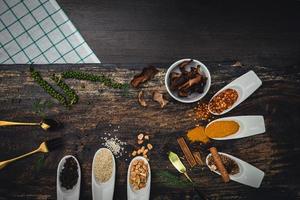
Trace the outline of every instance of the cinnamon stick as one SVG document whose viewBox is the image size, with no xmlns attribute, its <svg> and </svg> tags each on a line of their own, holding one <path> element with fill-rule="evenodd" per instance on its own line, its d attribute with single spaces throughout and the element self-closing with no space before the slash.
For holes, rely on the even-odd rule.
<svg viewBox="0 0 300 200">
<path fill-rule="evenodd" d="M 205 164 L 202 159 L 201 156 L 200 152 L 193 152 L 193 155 L 196 161 L 199 166 L 204 166 Z"/>
<path fill-rule="evenodd" d="M 209 149 L 214 160 L 215 164 L 223 179 L 223 180 L 225 183 L 230 181 L 230 178 L 228 173 L 220 157 L 216 148 L 214 147 L 213 147 L 209 148 Z"/>
<path fill-rule="evenodd" d="M 187 160 L 187 161 L 191 167 L 193 167 L 197 164 L 196 161 L 191 152 L 183 137 L 181 137 L 177 139 L 177 141 L 186 158 Z"/>
</svg>

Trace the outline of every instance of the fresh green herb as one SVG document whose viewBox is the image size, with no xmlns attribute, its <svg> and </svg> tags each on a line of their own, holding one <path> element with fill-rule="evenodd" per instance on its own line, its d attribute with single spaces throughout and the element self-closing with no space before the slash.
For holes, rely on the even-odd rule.
<svg viewBox="0 0 300 200">
<path fill-rule="evenodd" d="M 45 159 L 45 155 L 43 154 L 39 156 L 37 160 L 35 165 L 35 169 L 38 171 L 43 167 Z"/>
<path fill-rule="evenodd" d="M 76 71 L 67 71 L 62 73 L 62 78 L 67 79 L 71 79 L 86 80 L 94 82 L 99 82 L 104 84 L 105 86 L 110 87 L 116 89 L 125 89 L 129 87 L 129 84 L 124 83 L 120 83 L 116 82 L 102 74 L 100 75 L 89 74 L 87 73 Z"/>
<path fill-rule="evenodd" d="M 164 185 L 171 188 L 184 188 L 191 187 L 192 185 L 191 183 L 186 180 L 183 179 L 179 179 L 181 178 L 177 176 L 172 173 L 167 171 L 160 170 L 156 172 L 155 172 L 154 176 L 158 178 L 159 182 Z"/>
<path fill-rule="evenodd" d="M 45 117 L 45 113 L 47 109 L 50 109 L 53 105 L 53 103 L 51 101 L 47 100 L 38 100 L 34 102 L 33 105 L 33 109 L 36 114 L 42 117 Z"/>
<path fill-rule="evenodd" d="M 56 99 L 62 104 L 68 107 L 68 103 L 66 98 L 52 87 L 48 82 L 44 80 L 38 71 L 37 71 L 32 67 L 30 67 L 30 72 L 31 76 L 34 80 L 37 83 L 51 96 Z"/>
<path fill-rule="evenodd" d="M 77 103 L 79 98 L 75 91 L 68 86 L 62 79 L 54 74 L 53 74 L 51 78 L 64 92 L 68 98 L 67 97 L 68 105 L 72 105 Z"/>
</svg>

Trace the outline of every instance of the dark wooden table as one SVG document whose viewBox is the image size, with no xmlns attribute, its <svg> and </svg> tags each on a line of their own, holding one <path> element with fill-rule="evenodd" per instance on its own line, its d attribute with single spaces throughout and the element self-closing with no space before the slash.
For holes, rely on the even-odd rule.
<svg viewBox="0 0 300 200">
<path fill-rule="evenodd" d="M 292 65 L 300 62 L 300 28 L 299 24 L 300 18 L 300 0 L 278 0 L 274 1 L 248 0 L 241 1 L 233 0 L 191 0 L 187 1 L 177 0 L 84 0 L 57 0 L 68 16 L 103 63 L 166 63 L 186 57 L 198 58 L 204 62 L 215 61 L 221 61 L 231 59 L 238 59 L 250 65 L 264 65 L 281 67 Z"/>
<path fill-rule="evenodd" d="M 60 120 L 64 123 L 64 129 L 54 132 L 45 132 L 37 127 L 0 127 L 0 160 L 4 160 L 36 148 L 44 140 L 58 136 L 62 136 L 65 142 L 64 147 L 43 157 L 39 154 L 17 162 L 0 171 L 0 199 L 56 199 L 56 169 L 59 161 L 64 155 L 73 154 L 79 159 L 82 170 L 81 199 L 91 199 L 91 167 L 93 155 L 102 145 L 101 137 L 112 127 L 119 127 L 119 131 L 112 134 L 127 142 L 126 151 L 131 152 L 136 144 L 136 135 L 140 132 L 149 132 L 154 149 L 150 156 L 150 160 L 153 176 L 151 190 L 151 199 L 177 200 L 193 199 L 194 194 L 192 188 L 171 188 L 162 183 L 155 173 L 160 170 L 166 170 L 176 174 L 176 172 L 167 159 L 166 153 L 171 149 L 182 155 L 176 141 L 177 136 L 184 135 L 187 130 L 195 125 L 193 118 L 188 115 L 193 112 L 194 104 L 182 104 L 173 100 L 167 95 L 171 102 L 164 109 L 160 109 L 158 105 L 150 100 L 148 108 L 143 108 L 138 105 L 136 97 L 138 90 L 130 89 L 126 95 L 121 91 L 110 89 L 99 84 L 84 81 L 70 80 L 66 81 L 78 92 L 80 98 L 79 103 L 69 110 L 53 101 L 29 76 L 29 66 L 19 65 L 12 66 L 2 65 L 0 69 L 0 120 L 39 121 L 42 115 Z M 256 189 L 233 182 L 224 184 L 220 177 L 206 169 L 195 168 L 189 172 L 201 190 L 213 199 L 295 199 L 300 197 L 299 162 L 300 147 L 299 143 L 300 105 L 300 73 L 298 64 L 287 68 L 270 67 L 266 66 L 220 67 L 217 62 L 205 62 L 212 74 L 212 86 L 204 101 L 210 98 L 216 91 L 235 78 L 250 70 L 254 70 L 263 81 L 263 85 L 248 99 L 235 109 L 230 112 L 225 116 L 246 115 L 264 115 L 266 124 L 266 133 L 252 137 L 230 141 L 215 142 L 219 150 L 233 155 L 252 164 L 265 172 L 265 177 L 260 188 Z M 43 65 L 35 67 L 46 77 L 51 74 L 73 69 L 97 74 L 102 72 L 121 82 L 128 82 L 144 65 Z M 117 172 L 115 194 L 115 199 L 126 199 L 126 172 L 130 159 L 127 154 L 117 160 Z M 159 90 L 166 93 L 163 83 L 165 70 L 160 68 L 160 73 L 150 82 L 141 88 L 148 92 Z M 36 111 L 35 101 L 52 101 L 53 105 L 41 112 Z M 155 65 L 161 68 L 168 67 L 170 63 Z M 192 145 L 194 149 L 198 149 L 197 145 Z"/>
</svg>

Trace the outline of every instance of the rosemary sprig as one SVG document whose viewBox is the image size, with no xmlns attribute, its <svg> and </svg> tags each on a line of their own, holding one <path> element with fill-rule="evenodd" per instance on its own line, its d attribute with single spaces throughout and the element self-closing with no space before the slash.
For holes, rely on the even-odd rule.
<svg viewBox="0 0 300 200">
<path fill-rule="evenodd" d="M 192 185 L 191 183 L 186 180 L 183 180 L 181 179 L 177 176 L 172 173 L 167 171 L 160 170 L 156 172 L 155 172 L 154 176 L 156 176 L 161 184 L 171 188 L 184 188 L 191 187 Z"/>
<path fill-rule="evenodd" d="M 46 110 L 51 108 L 53 105 L 53 103 L 51 101 L 47 100 L 38 100 L 34 102 L 33 103 L 33 109 L 36 114 L 42 117 L 45 117 L 46 114 Z"/>
<path fill-rule="evenodd" d="M 70 106 L 77 103 L 79 98 L 75 91 L 68 86 L 62 79 L 54 74 L 53 74 L 51 78 L 64 92 L 68 98 L 67 97 L 68 105 Z"/>
<path fill-rule="evenodd" d="M 53 88 L 49 83 L 42 78 L 41 74 L 32 67 L 30 67 L 30 72 L 31 76 L 34 80 L 37 83 L 51 96 L 56 99 L 62 104 L 67 107 L 68 107 L 68 103 L 66 98 L 60 93 Z"/>
<path fill-rule="evenodd" d="M 35 168 L 37 171 L 41 171 L 40 170 L 44 165 L 45 160 L 45 156 L 43 153 L 41 156 L 40 155 L 36 161 Z"/>
<path fill-rule="evenodd" d="M 102 74 L 100 75 L 96 75 L 82 72 L 76 71 L 67 71 L 62 73 L 62 78 L 67 79 L 71 79 L 86 80 L 94 82 L 99 82 L 104 84 L 105 86 L 110 87 L 116 89 L 125 89 L 129 87 L 129 84 L 124 83 L 120 83 L 116 82 L 110 78 Z"/>
</svg>

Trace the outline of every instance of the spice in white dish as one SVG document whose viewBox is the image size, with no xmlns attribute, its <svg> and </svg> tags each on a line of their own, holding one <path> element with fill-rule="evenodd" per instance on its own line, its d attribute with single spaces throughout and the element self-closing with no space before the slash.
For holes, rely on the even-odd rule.
<svg viewBox="0 0 300 200">
<path fill-rule="evenodd" d="M 105 149 L 102 149 L 96 154 L 93 166 L 94 174 L 95 177 L 97 181 L 103 183 L 108 181 L 112 175 L 113 165 L 113 159 L 111 154 L 109 150 Z"/>
<path fill-rule="evenodd" d="M 146 187 L 147 180 L 149 175 L 149 171 L 148 164 L 141 159 L 138 159 L 134 161 L 133 162 L 130 169 L 130 183 L 132 186 L 134 190 L 139 190 L 145 187 Z"/>
</svg>

